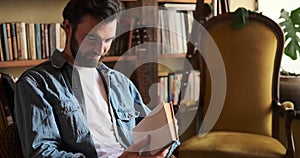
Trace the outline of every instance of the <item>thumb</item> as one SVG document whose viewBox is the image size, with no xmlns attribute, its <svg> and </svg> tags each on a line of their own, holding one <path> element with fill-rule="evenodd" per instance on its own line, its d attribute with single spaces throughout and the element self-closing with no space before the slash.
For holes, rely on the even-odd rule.
<svg viewBox="0 0 300 158">
<path fill-rule="evenodd" d="M 150 144 L 150 135 L 146 135 L 144 139 L 139 142 L 132 145 L 127 148 L 127 151 L 132 152 L 137 152 L 141 151 L 144 147 Z"/>
</svg>

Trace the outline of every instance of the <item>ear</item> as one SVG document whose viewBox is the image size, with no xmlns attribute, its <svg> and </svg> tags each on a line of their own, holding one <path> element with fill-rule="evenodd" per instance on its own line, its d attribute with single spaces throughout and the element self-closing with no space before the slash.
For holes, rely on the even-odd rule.
<svg viewBox="0 0 300 158">
<path fill-rule="evenodd" d="M 71 35 L 72 29 L 71 25 L 68 19 L 66 19 L 63 21 L 63 25 L 62 26 L 65 31 L 67 36 Z"/>
</svg>

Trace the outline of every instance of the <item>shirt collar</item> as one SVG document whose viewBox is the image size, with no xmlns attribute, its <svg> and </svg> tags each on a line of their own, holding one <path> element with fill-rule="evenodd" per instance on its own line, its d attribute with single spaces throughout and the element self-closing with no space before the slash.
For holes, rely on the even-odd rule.
<svg viewBox="0 0 300 158">
<path fill-rule="evenodd" d="M 69 63 L 70 64 L 63 56 L 61 51 L 57 49 L 56 49 L 52 55 L 50 60 L 52 64 L 53 67 L 57 68 L 61 68 L 65 63 Z"/>
</svg>

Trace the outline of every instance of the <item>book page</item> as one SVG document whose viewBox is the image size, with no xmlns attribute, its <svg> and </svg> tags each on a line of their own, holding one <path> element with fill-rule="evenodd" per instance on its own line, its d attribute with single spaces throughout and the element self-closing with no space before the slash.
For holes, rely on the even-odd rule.
<svg viewBox="0 0 300 158">
<path fill-rule="evenodd" d="M 169 103 L 164 103 L 159 105 L 147 116 L 133 129 L 133 134 L 135 143 L 137 143 L 144 139 L 146 135 L 150 135 L 151 139 L 150 138 L 150 143 L 147 150 L 150 152 L 150 155 L 154 155 L 158 152 L 163 150 L 170 146 L 174 141 L 178 140 L 178 134 L 175 125 L 175 120 L 172 108 L 172 105 Z"/>
</svg>

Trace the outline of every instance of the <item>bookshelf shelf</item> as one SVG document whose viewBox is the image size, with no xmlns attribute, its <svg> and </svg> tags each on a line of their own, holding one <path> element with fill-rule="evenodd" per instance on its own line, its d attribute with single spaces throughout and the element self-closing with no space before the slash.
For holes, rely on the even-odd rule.
<svg viewBox="0 0 300 158">
<path fill-rule="evenodd" d="M 196 0 L 157 0 L 158 2 L 167 3 L 196 3 Z M 203 2 L 207 3 L 211 3 L 213 1 L 211 0 L 206 0 Z"/>
<path fill-rule="evenodd" d="M 186 54 L 187 53 L 179 53 L 177 54 L 164 54 L 159 56 L 159 58 L 184 58 Z"/>
<path fill-rule="evenodd" d="M 24 60 L 8 61 L 1 61 L 0 64 L 0 68 L 4 68 L 17 67 L 28 67 L 37 65 L 47 60 L 48 59 L 43 59 L 39 60 Z M 114 62 L 118 61 L 121 57 L 122 56 L 108 56 L 103 59 L 103 62 Z M 128 56 L 126 57 L 122 57 L 122 61 L 126 61 L 135 60 L 138 58 L 135 56 Z"/>
<path fill-rule="evenodd" d="M 196 0 L 184 0 L 186 1 L 180 0 L 158 0 L 158 2 L 169 3 L 196 3 Z"/>
<path fill-rule="evenodd" d="M 0 64 L 0 68 L 18 67 L 25 67 L 34 66 L 39 64 L 47 60 L 45 59 L 41 59 L 43 60 L 25 60 L 9 61 L 1 61 Z"/>
</svg>

